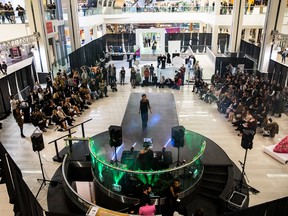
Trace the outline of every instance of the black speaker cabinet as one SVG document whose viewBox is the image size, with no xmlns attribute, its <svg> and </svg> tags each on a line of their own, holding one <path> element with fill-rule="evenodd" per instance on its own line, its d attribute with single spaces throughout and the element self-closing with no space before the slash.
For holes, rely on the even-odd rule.
<svg viewBox="0 0 288 216">
<path fill-rule="evenodd" d="M 30 138 L 31 138 L 33 151 L 40 151 L 44 149 L 44 144 L 43 137 L 42 133 L 33 133 Z"/>
<path fill-rule="evenodd" d="M 241 144 L 242 148 L 247 149 L 252 149 L 253 147 L 253 139 L 254 135 L 248 135 L 244 133 L 243 132 L 241 140 Z"/>
<path fill-rule="evenodd" d="M 113 126 L 113 125 L 109 127 L 109 131 L 110 145 L 112 147 L 118 147 L 122 145 L 122 127 L 118 126 Z"/>
<path fill-rule="evenodd" d="M 177 148 L 184 147 L 184 142 L 185 128 L 182 126 L 174 126 L 176 127 L 172 127 L 172 142 L 171 142 L 173 147 Z"/>
</svg>

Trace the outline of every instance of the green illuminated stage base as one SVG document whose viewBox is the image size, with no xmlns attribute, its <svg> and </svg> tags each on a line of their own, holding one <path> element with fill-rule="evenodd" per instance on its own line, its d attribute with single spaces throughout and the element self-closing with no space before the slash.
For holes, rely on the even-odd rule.
<svg viewBox="0 0 288 216">
<path fill-rule="evenodd" d="M 164 204 L 164 200 L 166 196 L 167 189 L 175 178 L 179 179 L 181 183 L 181 192 L 178 197 L 182 198 L 191 193 L 196 187 L 203 174 L 203 166 L 201 160 L 203 154 L 206 146 L 206 137 L 191 131 L 186 130 L 185 135 L 185 143 L 183 147 L 177 148 L 173 147 L 169 138 L 165 144 L 153 143 L 153 149 L 154 155 L 153 159 L 154 167 L 150 170 L 142 170 L 133 164 L 136 163 L 139 152 L 143 147 L 143 143 L 124 143 L 116 149 L 116 157 L 115 154 L 115 149 L 110 147 L 109 142 L 109 133 L 105 132 L 94 137 L 89 142 L 89 146 L 91 157 L 92 167 L 92 171 L 96 185 L 100 190 L 108 196 L 119 201 L 126 202 L 136 202 L 141 194 L 144 184 L 148 184 L 152 185 L 154 195 L 156 204 Z M 133 151 L 130 150 L 133 145 Z"/>
</svg>

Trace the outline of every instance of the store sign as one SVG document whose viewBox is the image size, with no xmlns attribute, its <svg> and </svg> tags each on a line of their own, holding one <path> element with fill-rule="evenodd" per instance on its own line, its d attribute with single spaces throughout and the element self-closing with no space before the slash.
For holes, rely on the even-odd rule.
<svg viewBox="0 0 288 216">
<path fill-rule="evenodd" d="M 53 26 L 52 22 L 46 22 L 46 26 L 47 34 L 53 33 Z"/>
</svg>

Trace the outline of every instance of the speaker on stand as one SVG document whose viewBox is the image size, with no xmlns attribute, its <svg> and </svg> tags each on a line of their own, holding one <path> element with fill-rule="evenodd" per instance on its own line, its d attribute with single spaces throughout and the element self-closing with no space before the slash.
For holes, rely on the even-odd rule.
<svg viewBox="0 0 288 216">
<path fill-rule="evenodd" d="M 184 148 L 185 140 L 184 138 L 185 134 L 185 128 L 182 126 L 174 126 L 176 127 L 172 127 L 171 132 L 171 142 L 172 146 L 178 149 L 177 159 L 176 163 L 175 161 L 176 166 L 180 166 L 181 164 L 179 159 L 180 151 L 180 147 Z"/>
<path fill-rule="evenodd" d="M 109 142 L 110 146 L 115 148 L 115 161 L 112 161 L 116 163 L 116 167 L 118 164 L 117 153 L 116 151 L 117 147 L 121 146 L 122 144 L 122 127 L 118 126 L 111 125 L 109 128 Z"/>
<path fill-rule="evenodd" d="M 37 151 L 39 159 L 42 175 L 42 179 L 37 179 L 37 181 L 41 181 L 42 182 L 40 187 L 36 195 L 36 199 L 37 198 L 42 188 L 43 189 L 45 185 L 46 187 L 47 182 L 53 184 L 57 183 L 59 182 L 47 180 L 45 177 L 44 173 L 43 164 L 41 159 L 40 152 L 41 151 L 44 149 L 44 145 L 43 134 L 37 128 L 33 133 L 30 138 L 31 138 L 32 146 L 33 151 L 35 152 Z"/>
</svg>

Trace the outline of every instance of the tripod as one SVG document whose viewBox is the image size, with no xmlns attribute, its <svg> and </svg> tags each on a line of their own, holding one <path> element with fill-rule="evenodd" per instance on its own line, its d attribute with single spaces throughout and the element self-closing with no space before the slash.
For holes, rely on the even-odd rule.
<svg viewBox="0 0 288 216">
<path fill-rule="evenodd" d="M 177 154 L 177 161 L 176 161 L 171 165 L 176 165 L 176 167 L 180 166 L 182 164 L 179 159 L 180 155 L 180 146 L 178 146 L 177 149 L 178 149 Z"/>
<path fill-rule="evenodd" d="M 240 160 L 239 162 L 241 166 L 242 169 L 241 176 L 240 180 L 235 180 L 237 183 L 238 184 L 238 188 L 239 192 L 242 192 L 243 189 L 245 189 L 251 192 L 253 193 L 251 194 L 258 194 L 259 192 L 258 190 L 249 185 L 244 181 L 246 176 L 247 181 L 249 182 L 248 178 L 245 172 L 245 168 L 247 156 L 248 148 L 245 148 L 245 153 L 244 160 L 243 164 Z"/>
<path fill-rule="evenodd" d="M 42 160 L 41 159 L 40 153 L 41 152 L 37 151 L 39 159 L 41 169 L 42 175 L 43 178 L 41 179 L 37 179 L 37 181 L 41 181 L 42 182 L 38 191 L 36 195 L 36 199 L 37 198 L 40 192 L 44 187 L 44 185 L 45 187 L 47 183 L 46 182 L 53 184 L 54 183 L 59 183 L 55 181 L 46 180 L 44 173 Z"/>
</svg>

